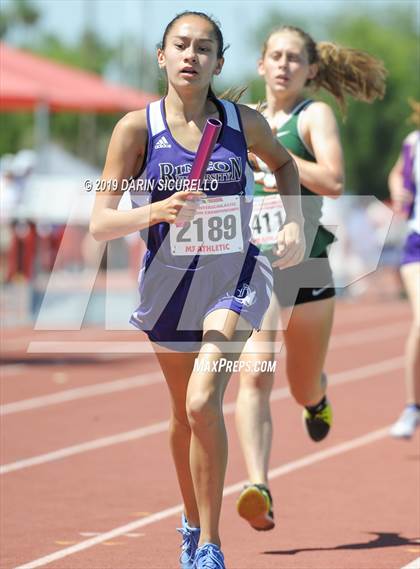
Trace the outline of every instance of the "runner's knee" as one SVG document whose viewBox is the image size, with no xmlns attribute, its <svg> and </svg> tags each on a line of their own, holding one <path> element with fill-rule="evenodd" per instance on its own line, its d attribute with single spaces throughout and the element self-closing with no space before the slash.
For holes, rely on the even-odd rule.
<svg viewBox="0 0 420 569">
<path fill-rule="evenodd" d="M 187 414 L 190 427 L 193 431 L 201 430 L 208 428 L 220 420 L 221 414 L 221 407 L 220 403 L 213 394 L 202 392 L 198 392 L 190 397 L 187 402 Z"/>
<path fill-rule="evenodd" d="M 170 421 L 170 430 L 173 431 L 181 429 L 190 431 L 190 426 L 188 417 L 185 407 L 182 411 L 174 410 L 173 409 Z"/>
<path fill-rule="evenodd" d="M 273 385 L 274 376 L 274 372 L 263 372 L 255 368 L 252 368 L 241 372 L 240 385 L 240 394 L 243 394 L 259 396 L 269 396 Z"/>
</svg>

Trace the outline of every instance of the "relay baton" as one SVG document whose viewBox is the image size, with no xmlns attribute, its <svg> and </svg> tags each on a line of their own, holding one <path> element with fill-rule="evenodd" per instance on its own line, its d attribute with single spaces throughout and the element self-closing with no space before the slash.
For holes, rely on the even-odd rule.
<svg viewBox="0 0 420 569">
<path fill-rule="evenodd" d="M 190 181 L 198 181 L 197 186 L 198 190 L 205 176 L 209 161 L 217 140 L 222 124 L 221 120 L 210 118 L 206 122 L 193 164 L 188 179 Z M 176 222 L 177 227 L 185 225 L 183 221 Z M 192 200 L 194 196 L 187 196 Z"/>
<path fill-rule="evenodd" d="M 190 180 L 198 180 L 200 185 L 204 178 L 212 152 L 216 143 L 217 138 L 222 125 L 221 120 L 211 118 L 207 120 L 192 167 L 191 171 L 188 178 Z"/>
</svg>

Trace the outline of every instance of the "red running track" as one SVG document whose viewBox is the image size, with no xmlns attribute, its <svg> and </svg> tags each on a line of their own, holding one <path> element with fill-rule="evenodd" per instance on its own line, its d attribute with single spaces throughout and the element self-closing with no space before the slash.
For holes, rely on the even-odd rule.
<svg viewBox="0 0 420 569">
<path fill-rule="evenodd" d="M 2 376 L 1 507 L 2 569 L 46 567 L 65 569 L 177 569 L 180 537 L 174 530 L 179 524 L 180 499 L 167 442 L 168 394 L 152 356 L 143 355 L 106 361 L 45 364 L 27 362 L 4 365 Z M 404 405 L 403 350 L 409 323 L 409 308 L 403 301 L 339 303 L 327 366 L 335 418 L 333 431 L 326 441 L 317 445 L 309 441 L 302 430 L 300 409 L 287 394 L 282 357 L 280 357 L 272 406 L 275 436 L 271 463 L 272 485 L 277 525 L 273 532 L 255 533 L 236 515 L 235 500 L 246 475 L 234 427 L 233 405 L 238 379 L 233 377 L 226 396 L 226 421 L 229 434 L 230 451 L 221 527 L 224 550 L 228 569 L 399 569 L 420 556 L 419 499 L 419 434 L 410 442 L 391 440 L 386 431 Z"/>
</svg>

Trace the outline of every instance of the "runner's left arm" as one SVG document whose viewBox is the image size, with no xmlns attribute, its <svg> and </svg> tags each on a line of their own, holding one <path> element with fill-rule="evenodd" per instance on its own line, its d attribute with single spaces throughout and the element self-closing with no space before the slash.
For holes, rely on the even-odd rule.
<svg viewBox="0 0 420 569">
<path fill-rule="evenodd" d="M 316 194 L 333 198 L 337 198 L 343 193 L 344 181 L 344 161 L 338 126 L 332 109 L 325 103 L 317 101 L 308 107 L 302 115 L 302 129 L 307 137 L 306 142 L 315 158 L 316 162 L 309 161 L 292 154 L 298 168 L 300 179 L 303 185 Z"/>
<path fill-rule="evenodd" d="M 303 229 L 304 223 L 301 206 L 301 196 L 300 183 L 297 169 L 292 157 L 274 136 L 267 121 L 260 113 L 243 105 L 239 105 L 244 132 L 249 150 L 263 160 L 274 174 L 278 190 L 282 197 L 286 213 L 286 223 L 278 234 L 276 254 L 280 257 L 273 265 L 282 268 L 286 268 L 298 264 L 303 260 L 305 249 L 305 241 Z"/>
</svg>

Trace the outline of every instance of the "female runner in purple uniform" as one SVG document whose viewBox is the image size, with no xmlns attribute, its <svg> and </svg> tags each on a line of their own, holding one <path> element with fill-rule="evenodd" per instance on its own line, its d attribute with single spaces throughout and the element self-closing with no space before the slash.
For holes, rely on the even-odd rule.
<svg viewBox="0 0 420 569">
<path fill-rule="evenodd" d="M 222 410 L 223 397 L 231 372 L 220 364 L 234 359 L 230 342 L 235 341 L 237 357 L 253 329 L 259 327 L 270 301 L 272 278 L 270 264 L 250 242 L 249 220 L 251 216 L 253 179 L 247 164 L 248 149 L 261 158 L 272 170 L 282 194 L 294 197 L 288 205 L 287 222 L 277 236 L 277 251 L 281 266 L 288 267 L 302 261 L 305 248 L 298 176 L 293 160 L 273 136 L 265 119 L 255 110 L 215 98 L 211 88 L 212 76 L 220 73 L 223 65 L 223 37 L 217 24 L 204 13 L 184 12 L 168 23 L 157 57 L 159 66 L 166 71 L 168 86 L 166 97 L 145 109 L 129 113 L 117 124 L 110 141 L 103 177 L 111 186 L 116 179 L 120 187 L 129 179 L 138 184 L 131 193 L 134 208 L 130 211 L 116 211 L 121 196 L 111 192 L 97 194 L 91 221 L 91 232 L 97 240 L 109 240 L 140 230 L 148 248 L 143 264 L 140 281 L 140 305 L 130 318 L 133 324 L 147 333 L 154 347 L 171 395 L 172 409 L 170 433 L 171 447 L 184 504 L 182 531 L 183 540 L 180 564 L 183 569 L 221 569 L 225 568 L 218 529 L 227 456 L 227 442 Z M 188 175 L 207 118 L 220 118 L 223 126 L 207 170 L 206 185 L 202 192 L 173 191 L 174 184 Z M 144 180 L 152 185 L 145 192 Z"/>
<path fill-rule="evenodd" d="M 413 313 L 413 318 L 406 346 L 405 376 L 407 404 L 401 415 L 391 428 L 390 433 L 395 438 L 410 438 L 420 424 L 420 256 L 420 107 L 420 102 L 412 101 L 413 113 L 411 120 L 416 125 L 417 129 L 409 134 L 403 142 L 402 151 L 389 176 L 389 186 L 394 209 L 397 215 L 402 215 L 407 218 L 408 234 L 404 248 L 401 266 L 401 273 Z"/>
</svg>

